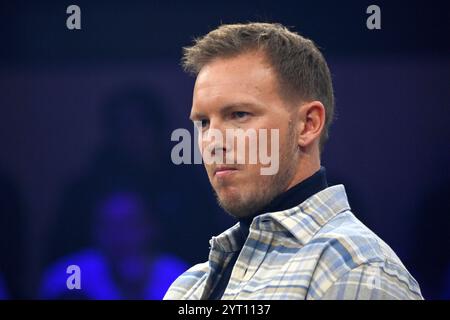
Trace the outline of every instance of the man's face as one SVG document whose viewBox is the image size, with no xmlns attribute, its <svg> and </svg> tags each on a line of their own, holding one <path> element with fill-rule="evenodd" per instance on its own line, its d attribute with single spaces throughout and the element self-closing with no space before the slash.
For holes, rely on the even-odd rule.
<svg viewBox="0 0 450 320">
<path fill-rule="evenodd" d="M 206 155 L 212 157 L 219 152 L 223 153 L 223 164 L 205 162 L 205 167 L 211 184 L 216 194 L 219 204 L 229 213 L 238 218 L 252 215 L 269 203 L 272 199 L 287 189 L 296 172 L 298 160 L 296 136 L 292 109 L 280 95 L 276 74 L 261 51 L 253 51 L 229 58 L 217 58 L 203 67 L 197 77 L 194 90 L 191 120 L 202 122 L 199 131 L 199 145 L 204 161 Z M 232 145 L 224 139 L 223 143 L 207 139 L 213 130 L 220 130 L 225 138 L 227 129 L 255 129 L 258 133 L 260 129 L 266 129 L 270 133 L 271 129 L 279 129 L 279 169 L 275 175 L 261 175 L 261 167 L 268 167 L 259 162 L 251 164 L 247 156 L 244 164 L 238 164 L 236 159 L 244 157 L 237 150 L 237 142 Z M 245 149 L 246 155 L 249 155 L 249 147 L 260 149 L 259 135 L 254 139 L 246 138 Z M 230 164 L 224 157 L 233 152 L 235 156 L 235 163 Z M 271 138 L 269 133 L 265 150 L 271 150 Z"/>
</svg>

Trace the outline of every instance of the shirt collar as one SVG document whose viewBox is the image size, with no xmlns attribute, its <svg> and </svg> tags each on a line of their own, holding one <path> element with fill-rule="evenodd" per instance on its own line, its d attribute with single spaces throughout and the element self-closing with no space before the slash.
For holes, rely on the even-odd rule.
<svg viewBox="0 0 450 320">
<path fill-rule="evenodd" d="M 291 234 L 303 245 L 307 244 L 322 227 L 333 218 L 342 212 L 350 209 L 344 185 L 336 185 L 327 188 L 313 195 L 298 205 L 286 210 L 265 213 L 254 218 L 250 226 L 250 229 L 272 232 L 288 231 Z M 210 240 L 211 249 L 226 252 L 234 252 L 240 250 L 244 240 L 238 223 L 218 236 L 214 237 Z"/>
<path fill-rule="evenodd" d="M 266 206 L 261 210 L 255 214 L 253 216 L 241 219 L 239 221 L 244 238 L 248 237 L 249 228 L 254 218 L 259 215 L 266 213 L 286 210 L 295 207 L 313 195 L 328 187 L 326 176 L 326 171 L 324 167 L 320 167 L 320 169 L 310 176 L 276 197 Z"/>
</svg>

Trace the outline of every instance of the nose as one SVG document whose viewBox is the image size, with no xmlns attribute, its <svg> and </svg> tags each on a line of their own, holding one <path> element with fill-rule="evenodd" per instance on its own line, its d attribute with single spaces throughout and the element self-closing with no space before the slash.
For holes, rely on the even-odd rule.
<svg viewBox="0 0 450 320">
<path fill-rule="evenodd" d="M 225 156 L 228 149 L 226 143 L 226 129 L 222 122 L 211 119 L 209 127 L 202 135 L 202 145 L 201 145 L 203 152 L 202 152 L 204 156 L 211 157 L 215 158 L 215 159 L 224 161 L 223 157 Z"/>
</svg>

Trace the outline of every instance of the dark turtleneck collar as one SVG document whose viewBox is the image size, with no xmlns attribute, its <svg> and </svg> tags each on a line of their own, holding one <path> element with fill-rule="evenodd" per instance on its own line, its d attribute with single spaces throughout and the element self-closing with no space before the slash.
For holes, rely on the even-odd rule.
<svg viewBox="0 0 450 320">
<path fill-rule="evenodd" d="M 326 171 L 324 167 L 322 167 L 311 176 L 274 198 L 269 204 L 250 217 L 239 219 L 240 228 L 245 240 L 247 237 L 249 232 L 249 228 L 254 218 L 259 215 L 264 213 L 287 210 L 287 209 L 295 207 L 313 195 L 328 187 L 326 176 Z"/>
</svg>

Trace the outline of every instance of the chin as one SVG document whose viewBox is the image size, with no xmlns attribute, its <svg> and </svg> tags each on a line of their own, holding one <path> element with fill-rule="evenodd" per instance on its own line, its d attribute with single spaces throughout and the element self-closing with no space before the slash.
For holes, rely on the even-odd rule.
<svg viewBox="0 0 450 320">
<path fill-rule="evenodd" d="M 231 193 L 232 192 L 223 192 L 223 190 L 219 197 L 217 194 L 217 199 L 218 203 L 226 212 L 235 217 L 239 217 L 243 214 L 241 211 L 241 202 L 242 200 L 239 194 L 235 192 Z"/>
<path fill-rule="evenodd" d="M 238 219 L 243 218 L 250 216 L 254 214 L 254 203 L 248 203 L 244 202 L 240 194 L 237 194 L 237 196 L 217 197 L 218 202 L 221 208 L 225 210 L 228 214 Z"/>
<path fill-rule="evenodd" d="M 218 197 L 219 203 L 224 204 L 228 207 L 233 206 L 233 204 L 238 204 L 241 200 L 241 195 L 238 190 L 238 189 L 230 187 L 226 187 L 224 188 L 222 187 L 220 192 L 216 193 Z"/>
</svg>

